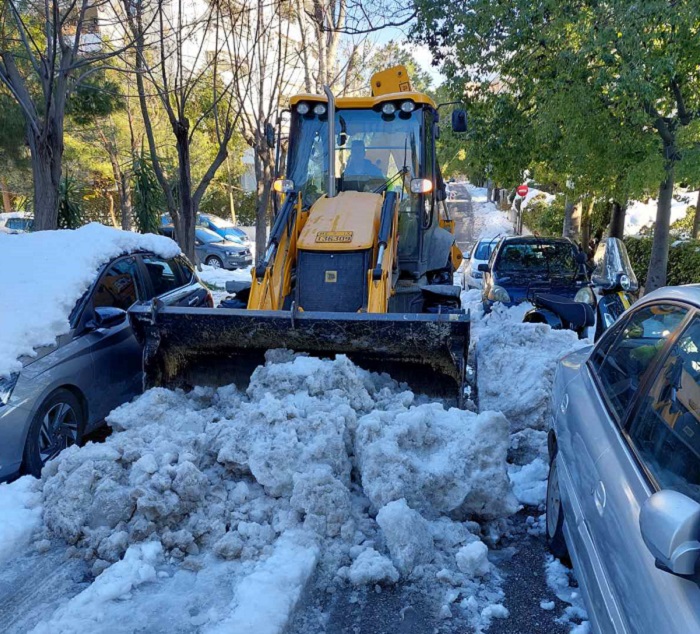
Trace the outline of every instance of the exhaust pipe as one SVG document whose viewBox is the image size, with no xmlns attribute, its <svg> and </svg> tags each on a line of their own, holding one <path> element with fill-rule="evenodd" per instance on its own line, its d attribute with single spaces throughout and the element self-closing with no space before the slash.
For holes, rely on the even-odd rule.
<svg viewBox="0 0 700 634">
<path fill-rule="evenodd" d="M 329 158 L 328 181 L 328 197 L 333 197 L 336 195 L 335 156 L 335 99 L 333 93 L 328 85 L 324 85 L 323 89 L 328 101 L 328 138 L 329 150 L 328 154 Z"/>
</svg>

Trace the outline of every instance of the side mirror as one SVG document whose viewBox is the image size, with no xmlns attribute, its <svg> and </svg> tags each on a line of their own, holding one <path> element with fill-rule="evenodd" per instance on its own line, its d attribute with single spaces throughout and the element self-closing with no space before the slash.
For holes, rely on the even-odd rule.
<svg viewBox="0 0 700 634">
<path fill-rule="evenodd" d="M 266 142 L 269 148 L 273 149 L 275 146 L 275 131 L 273 126 L 271 123 L 267 122 L 264 127 L 265 136 Z"/>
<path fill-rule="evenodd" d="M 693 575 L 700 556 L 700 504 L 679 492 L 671 490 L 662 490 L 650 496 L 642 506 L 639 518 L 641 534 L 647 547 L 656 560 L 657 567 L 678 575 Z"/>
<path fill-rule="evenodd" d="M 96 307 L 94 310 L 94 318 L 88 322 L 88 327 L 92 329 L 110 328 L 121 324 L 125 322 L 127 317 L 127 312 L 119 308 L 113 307 Z"/>
<path fill-rule="evenodd" d="M 477 270 L 481 272 L 489 272 L 490 270 L 490 268 L 488 264 L 486 263 L 481 263 L 479 264 L 478 265 Z"/>
<path fill-rule="evenodd" d="M 439 187 L 436 191 L 436 199 L 440 202 L 445 201 L 447 198 L 447 193 L 445 188 L 443 187 Z"/>
<path fill-rule="evenodd" d="M 467 116 L 465 110 L 456 110 L 452 112 L 452 131 L 456 133 L 467 132 Z"/>
</svg>

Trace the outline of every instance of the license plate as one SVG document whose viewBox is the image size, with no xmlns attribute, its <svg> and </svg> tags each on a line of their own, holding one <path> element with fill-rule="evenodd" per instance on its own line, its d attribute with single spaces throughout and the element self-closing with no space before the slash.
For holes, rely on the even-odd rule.
<svg viewBox="0 0 700 634">
<path fill-rule="evenodd" d="M 352 241 L 353 233 L 352 231 L 325 231 L 316 233 L 315 243 L 349 243 Z"/>
</svg>

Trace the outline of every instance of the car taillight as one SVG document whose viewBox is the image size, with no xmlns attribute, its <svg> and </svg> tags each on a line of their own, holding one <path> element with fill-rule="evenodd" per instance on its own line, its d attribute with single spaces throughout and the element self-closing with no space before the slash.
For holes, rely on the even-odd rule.
<svg viewBox="0 0 700 634">
<path fill-rule="evenodd" d="M 203 305 L 207 307 L 212 308 L 214 307 L 214 301 L 211 292 L 207 291 L 207 292 Z"/>
</svg>

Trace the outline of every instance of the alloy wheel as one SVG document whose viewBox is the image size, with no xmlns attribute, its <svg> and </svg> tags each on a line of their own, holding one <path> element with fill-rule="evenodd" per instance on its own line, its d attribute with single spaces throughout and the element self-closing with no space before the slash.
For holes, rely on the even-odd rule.
<svg viewBox="0 0 700 634">
<path fill-rule="evenodd" d="M 64 402 L 59 402 L 52 406 L 43 417 L 39 433 L 39 454 L 42 464 L 55 457 L 64 449 L 77 442 L 78 432 L 78 417 L 72 406 Z"/>
</svg>

